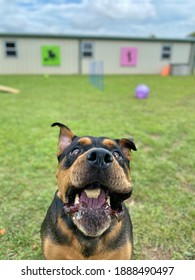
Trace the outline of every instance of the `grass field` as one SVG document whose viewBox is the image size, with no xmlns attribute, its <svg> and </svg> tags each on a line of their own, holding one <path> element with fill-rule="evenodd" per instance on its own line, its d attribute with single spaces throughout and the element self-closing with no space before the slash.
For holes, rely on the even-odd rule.
<svg viewBox="0 0 195 280">
<path fill-rule="evenodd" d="M 21 92 L 19 95 L 0 93 L 0 259 L 42 259 L 39 231 L 42 221 L 56 189 L 56 182 L 55 173 L 57 169 L 56 151 L 57 147 L 58 129 L 49 127 L 51 123 L 58 121 L 66 124 L 79 136 L 85 135 L 106 136 L 116 138 L 132 136 L 139 150 L 132 155 L 131 172 L 134 190 L 131 200 L 127 202 L 130 210 L 134 228 L 134 259 L 195 259 L 195 253 L 195 114 L 195 77 L 168 77 L 164 78 L 159 76 L 109 76 L 105 78 L 105 91 L 101 92 L 89 85 L 87 77 L 69 76 L 46 77 L 42 76 L 0 76 L 0 84 L 19 88 Z M 149 98 L 145 100 L 137 100 L 134 96 L 134 89 L 140 83 L 145 83 L 150 87 L 151 91 Z"/>
</svg>

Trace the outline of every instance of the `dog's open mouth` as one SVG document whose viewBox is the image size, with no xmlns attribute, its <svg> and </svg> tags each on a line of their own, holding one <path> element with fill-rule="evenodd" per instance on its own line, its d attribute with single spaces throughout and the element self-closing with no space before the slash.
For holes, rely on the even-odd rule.
<svg viewBox="0 0 195 280">
<path fill-rule="evenodd" d="M 123 201 L 131 196 L 131 191 L 127 193 L 119 193 L 113 192 L 108 188 L 104 186 L 98 182 L 87 185 L 81 189 L 78 189 L 73 187 L 69 188 L 66 195 L 67 201 L 64 206 L 64 212 L 72 216 L 74 222 L 77 226 L 85 235 L 95 237 L 101 235 L 109 226 L 113 217 L 120 221 L 124 218 L 124 211 L 122 203 Z"/>
</svg>

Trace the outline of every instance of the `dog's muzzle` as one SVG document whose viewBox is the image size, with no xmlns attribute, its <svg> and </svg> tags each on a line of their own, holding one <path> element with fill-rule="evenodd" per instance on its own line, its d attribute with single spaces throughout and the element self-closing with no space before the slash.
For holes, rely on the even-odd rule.
<svg viewBox="0 0 195 280">
<path fill-rule="evenodd" d="M 74 164 L 72 167 L 72 185 L 66 190 L 66 201 L 64 208 L 65 213 L 71 217 L 74 223 L 86 236 L 95 237 L 99 236 L 108 229 L 113 218 L 116 218 L 120 222 L 124 217 L 123 201 L 131 196 L 132 190 L 131 185 L 126 176 L 123 170 L 114 158 L 112 153 L 110 151 L 103 148 L 91 148 L 86 154 L 81 156 Z"/>
</svg>

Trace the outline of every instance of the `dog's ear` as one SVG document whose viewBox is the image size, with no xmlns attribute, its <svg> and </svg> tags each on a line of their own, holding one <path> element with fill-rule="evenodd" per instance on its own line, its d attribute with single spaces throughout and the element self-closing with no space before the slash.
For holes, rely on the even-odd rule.
<svg viewBox="0 0 195 280">
<path fill-rule="evenodd" d="M 60 153 L 60 154 L 71 144 L 73 139 L 75 136 L 73 132 L 65 125 L 57 122 L 56 122 L 51 125 L 52 127 L 57 126 L 61 127 L 60 128 L 60 130 L 58 146 Z"/>
<path fill-rule="evenodd" d="M 134 142 L 132 138 L 124 138 L 120 139 L 116 139 L 116 141 L 120 147 L 125 157 L 130 161 L 131 157 L 130 153 L 131 151 L 132 150 L 137 151 L 137 149 Z"/>
</svg>

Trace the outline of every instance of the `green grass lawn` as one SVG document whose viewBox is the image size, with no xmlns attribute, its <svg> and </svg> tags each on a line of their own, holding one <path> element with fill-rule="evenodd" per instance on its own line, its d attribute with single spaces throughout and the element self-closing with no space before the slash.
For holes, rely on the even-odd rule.
<svg viewBox="0 0 195 280">
<path fill-rule="evenodd" d="M 0 93 L 0 259 L 42 259 L 39 230 L 42 221 L 56 189 L 56 179 L 55 174 L 57 167 L 56 151 L 59 129 L 49 127 L 55 121 L 65 123 L 79 136 L 85 135 L 106 136 L 115 138 L 126 137 L 133 137 L 138 149 L 133 155 L 131 166 L 131 172 L 134 188 L 133 197 L 126 203 L 129 207 L 134 227 L 134 259 L 195 259 L 195 253 L 195 114 L 195 77 L 126 76 L 109 76 L 105 78 L 105 91 L 102 92 L 89 85 L 87 77 L 71 76 L 52 76 L 47 78 L 43 76 L 0 76 L 0 85 L 16 87 L 21 91 L 19 95 Z M 139 100 L 134 97 L 135 87 L 140 83 L 146 83 L 151 89 L 149 99 Z"/>
</svg>

